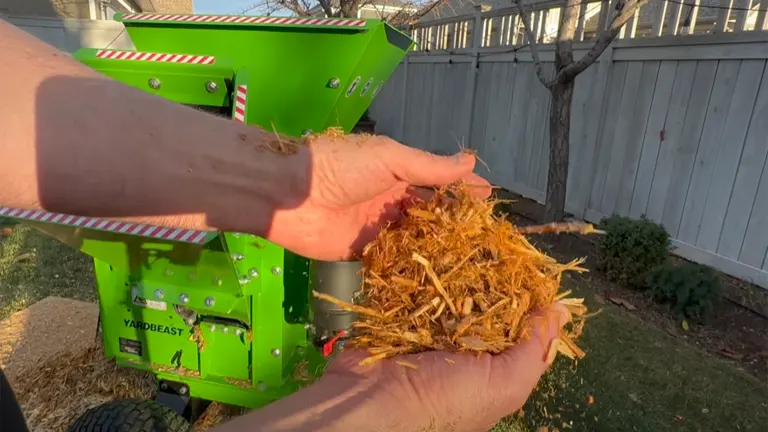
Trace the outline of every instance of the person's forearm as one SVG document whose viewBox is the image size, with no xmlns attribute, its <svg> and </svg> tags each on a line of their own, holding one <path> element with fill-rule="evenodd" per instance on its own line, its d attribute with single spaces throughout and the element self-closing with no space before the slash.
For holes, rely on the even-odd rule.
<svg viewBox="0 0 768 432">
<path fill-rule="evenodd" d="M 388 431 L 415 432 L 425 430 L 418 423 L 405 424 L 400 420 L 411 418 L 408 413 L 400 412 L 392 407 L 382 405 L 381 396 L 388 390 L 375 386 L 373 379 L 368 385 L 360 378 L 334 376 L 322 378 L 317 382 L 287 397 L 272 403 L 265 407 L 236 418 L 216 428 L 214 432 L 380 432 Z"/>
<path fill-rule="evenodd" d="M 303 179 L 294 178 L 300 170 L 286 170 L 287 157 L 266 149 L 277 138 L 272 134 L 170 102 L 117 82 L 83 65 L 0 19 L 0 58 L 2 73 L 0 90 L 0 206 L 45 210 L 79 215 L 131 220 L 200 229 L 217 228 L 262 233 L 268 229 L 272 210 L 296 204 L 282 201 L 299 199 L 305 186 Z"/>
</svg>

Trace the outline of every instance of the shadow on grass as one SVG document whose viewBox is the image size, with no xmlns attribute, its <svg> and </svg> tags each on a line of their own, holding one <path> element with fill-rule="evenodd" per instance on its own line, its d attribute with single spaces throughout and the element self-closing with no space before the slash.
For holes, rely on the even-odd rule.
<svg viewBox="0 0 768 432">
<path fill-rule="evenodd" d="M 96 302 L 96 291 L 91 258 L 41 233 L 23 225 L 15 225 L 10 235 L 0 238 L 0 320 L 48 296 L 57 296 L 92 302 Z M 0 221 L 0 228 L 10 226 L 4 221 Z"/>
</svg>

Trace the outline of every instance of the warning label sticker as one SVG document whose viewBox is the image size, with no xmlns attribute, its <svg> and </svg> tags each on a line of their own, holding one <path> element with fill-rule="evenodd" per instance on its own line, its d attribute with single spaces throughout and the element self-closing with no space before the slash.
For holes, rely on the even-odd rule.
<svg viewBox="0 0 768 432">
<path fill-rule="evenodd" d="M 165 302 L 150 300 L 142 298 L 138 296 L 138 290 L 135 286 L 132 289 L 132 294 L 133 304 L 142 307 L 164 311 L 167 310 L 167 303 Z"/>
</svg>

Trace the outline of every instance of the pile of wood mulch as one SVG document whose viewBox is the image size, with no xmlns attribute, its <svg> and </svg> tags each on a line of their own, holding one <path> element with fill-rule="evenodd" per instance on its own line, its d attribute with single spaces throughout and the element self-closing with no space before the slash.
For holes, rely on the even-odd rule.
<svg viewBox="0 0 768 432">
<path fill-rule="evenodd" d="M 551 362 L 558 352 L 572 358 L 581 358 L 585 353 L 572 341 L 580 336 L 587 311 L 582 299 L 567 298 L 568 292 L 559 293 L 563 271 L 583 271 L 581 258 L 563 264 L 537 250 L 526 238 L 526 234 L 546 232 L 598 232 L 590 224 L 555 224 L 523 228 L 512 225 L 505 216 L 492 213 L 497 202 L 474 197 L 471 185 L 457 184 L 437 191 L 431 200 L 418 203 L 408 210 L 402 222 L 383 230 L 376 240 L 367 246 L 363 254 L 363 286 L 357 305 L 316 292 L 315 296 L 359 315 L 351 340 L 353 345 L 367 349 L 371 355 L 362 362 L 368 364 L 394 355 L 436 350 L 498 353 L 528 338 L 529 318 L 536 312 L 559 302 L 570 310 L 574 318 L 548 348 L 547 361 Z"/>
</svg>

